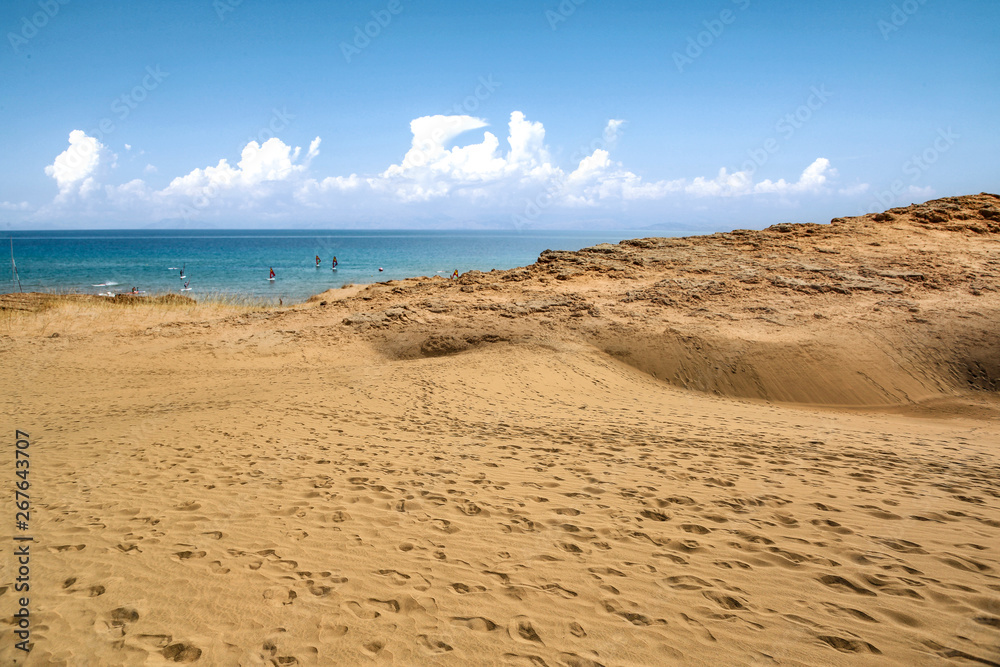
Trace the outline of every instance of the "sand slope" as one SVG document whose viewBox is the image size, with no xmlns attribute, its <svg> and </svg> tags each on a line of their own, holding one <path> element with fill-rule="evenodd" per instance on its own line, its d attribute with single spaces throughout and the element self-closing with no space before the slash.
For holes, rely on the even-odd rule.
<svg viewBox="0 0 1000 667">
<path fill-rule="evenodd" d="M 988 319 L 997 315 L 997 292 L 951 280 L 947 256 L 926 260 L 942 288 L 908 287 L 901 295 L 920 312 L 877 305 L 885 295 L 788 290 L 765 281 L 699 300 L 652 304 L 626 296 L 668 278 L 659 270 L 630 268 L 632 279 L 609 276 L 627 260 L 601 251 L 553 259 L 528 269 L 442 281 L 407 281 L 319 299 L 297 309 L 230 315 L 188 306 L 111 311 L 74 303 L 11 318 L 1 340 L 4 427 L 31 433 L 34 550 L 31 601 L 34 649 L 25 663 L 6 624 L 0 627 L 0 662 L 38 665 L 267 664 L 618 665 L 691 664 L 1000 664 L 1000 432 Z M 964 243 L 982 288 L 994 287 L 995 232 L 946 231 Z M 12 558 L 0 559 L 0 603 L 8 620 L 14 604 Z M 648 241 L 651 247 L 625 246 L 623 256 L 652 264 L 668 241 Z M 881 408 L 864 411 L 763 402 L 761 398 Z M 775 325 L 749 309 L 766 296 Z M 580 275 L 557 279 L 570 263 Z M 0 539 L 11 544 L 7 521 Z"/>
</svg>

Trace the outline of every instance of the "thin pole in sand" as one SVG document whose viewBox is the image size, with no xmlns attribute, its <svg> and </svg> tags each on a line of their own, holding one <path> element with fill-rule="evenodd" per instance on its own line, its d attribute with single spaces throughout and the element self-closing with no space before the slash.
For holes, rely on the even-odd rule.
<svg viewBox="0 0 1000 667">
<path fill-rule="evenodd" d="M 17 271 L 13 251 L 13 238 L 11 235 L 10 240 L 11 253 L 12 273 L 12 282 L 16 280 L 18 287 L 18 292 L 23 292 Z"/>
</svg>

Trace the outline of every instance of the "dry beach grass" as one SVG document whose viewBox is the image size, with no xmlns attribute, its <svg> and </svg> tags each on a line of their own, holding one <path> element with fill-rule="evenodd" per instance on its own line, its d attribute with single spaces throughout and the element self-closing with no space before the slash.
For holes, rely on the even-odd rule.
<svg viewBox="0 0 1000 667">
<path fill-rule="evenodd" d="M 874 216 L 683 239 L 644 239 L 571 253 L 547 252 L 532 267 L 445 279 L 416 279 L 331 291 L 293 308 L 269 309 L 218 304 L 101 304 L 63 300 L 35 312 L 7 310 L 0 336 L 5 430 L 27 430 L 32 441 L 32 653 L 17 652 L 11 625 L 0 626 L 0 662 L 41 665 L 194 664 L 605 665 L 704 664 L 1000 664 L 1000 197 L 979 195 L 927 203 Z M 13 560 L 0 559 L 0 597 L 8 623 L 15 603 Z M 0 539 L 11 545 L 12 522 L 6 521 Z"/>
</svg>

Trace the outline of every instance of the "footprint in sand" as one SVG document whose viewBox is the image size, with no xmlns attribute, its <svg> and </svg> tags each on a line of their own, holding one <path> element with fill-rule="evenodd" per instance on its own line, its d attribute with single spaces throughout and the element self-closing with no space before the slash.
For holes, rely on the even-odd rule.
<svg viewBox="0 0 1000 667">
<path fill-rule="evenodd" d="M 628 576 L 625 573 L 613 568 L 605 567 L 591 567 L 587 570 L 599 578 L 601 578 L 597 575 L 624 577 Z"/>
<path fill-rule="evenodd" d="M 610 613 L 620 616 L 635 626 L 648 626 L 653 624 L 652 620 L 644 614 L 617 609 L 611 603 L 605 603 L 605 609 Z"/>
<path fill-rule="evenodd" d="M 161 654 L 168 660 L 180 663 L 190 663 L 199 660 L 202 654 L 202 650 L 194 645 L 180 642 L 168 645 L 162 649 Z"/>
<path fill-rule="evenodd" d="M 393 570 L 380 570 L 379 574 L 390 577 L 393 584 L 401 586 L 408 585 L 418 591 L 427 591 L 431 586 L 431 581 L 419 573 L 415 573 L 409 575 Z"/>
<path fill-rule="evenodd" d="M 561 597 L 565 599 L 569 599 L 577 597 L 579 594 L 571 590 L 567 589 L 556 583 L 552 583 L 541 586 L 541 590 L 554 595 Z"/>
<path fill-rule="evenodd" d="M 511 638 L 517 641 L 540 644 L 544 643 L 534 628 L 531 620 L 526 616 L 517 616 L 511 620 L 508 632 Z"/>
<path fill-rule="evenodd" d="M 123 624 L 137 622 L 139 618 L 139 614 L 135 609 L 124 607 L 119 607 L 110 612 L 109 616 L 113 624 Z"/>
<path fill-rule="evenodd" d="M 486 588 L 478 585 L 470 586 L 460 582 L 456 582 L 449 585 L 448 587 L 454 592 L 461 595 L 472 593 L 484 592 Z"/>
<path fill-rule="evenodd" d="M 333 589 L 329 586 L 321 585 L 316 584 L 313 580 L 307 580 L 306 584 L 311 594 L 317 597 L 325 597 L 329 595 Z"/>
<path fill-rule="evenodd" d="M 693 590 L 708 589 L 712 587 L 710 583 L 692 575 L 681 575 L 663 578 L 662 583 L 672 588 L 680 590 Z"/>
<path fill-rule="evenodd" d="M 732 596 L 713 590 L 702 591 L 702 595 L 706 598 L 714 602 L 723 609 L 730 610 L 743 610 L 748 607 L 744 602 Z"/>
<path fill-rule="evenodd" d="M 751 570 L 753 569 L 751 565 L 737 560 L 720 560 L 718 561 L 713 561 L 713 565 L 725 569 L 736 569 Z"/>
<path fill-rule="evenodd" d="M 443 654 L 454 650 L 452 646 L 440 640 L 434 639 L 426 635 L 420 634 L 417 638 L 418 643 L 425 652 L 432 654 Z"/>
<path fill-rule="evenodd" d="M 129 625 L 138 621 L 139 615 L 135 609 L 124 607 L 120 607 L 110 611 L 107 615 L 105 625 L 107 631 L 114 637 L 122 637 L 127 634 Z"/>
<path fill-rule="evenodd" d="M 381 640 L 376 640 L 371 642 L 365 643 L 362 647 L 362 651 L 373 657 L 379 654 L 384 648 L 386 643 Z"/>
<path fill-rule="evenodd" d="M 272 588 L 264 591 L 263 598 L 271 604 L 275 606 L 282 606 L 291 605 L 297 597 L 297 593 L 293 590 L 280 588 Z"/>
<path fill-rule="evenodd" d="M 380 600 L 372 598 L 368 598 L 368 603 L 375 607 L 379 608 L 392 613 L 398 613 L 400 609 L 400 605 L 398 601 L 394 599 L 384 600 Z"/>
<path fill-rule="evenodd" d="M 71 589 L 67 592 L 74 593 L 85 593 L 90 597 L 96 597 L 102 595 L 107 591 L 104 585 L 93 585 L 88 587 L 78 588 L 70 588 L 76 583 L 77 579 L 75 576 L 64 581 L 63 588 L 66 589 Z"/>
<path fill-rule="evenodd" d="M 487 632 L 495 630 L 497 627 L 496 623 L 484 617 L 452 617 L 450 620 L 453 624 L 468 628 L 476 631 Z"/>
<path fill-rule="evenodd" d="M 453 534 L 460 531 L 460 529 L 452 525 L 450 521 L 443 519 L 435 519 L 431 521 L 431 527 L 448 534 Z"/>
<path fill-rule="evenodd" d="M 566 667 L 605 667 L 603 664 L 574 653 L 562 652 L 559 656 L 560 664 L 568 665 Z"/>
<path fill-rule="evenodd" d="M 216 574 L 226 574 L 230 572 L 230 568 L 224 567 L 220 561 L 213 561 L 210 565 L 211 571 Z"/>
<path fill-rule="evenodd" d="M 357 602 L 355 601 L 349 601 L 344 603 L 343 607 L 360 619 L 365 620 L 372 620 L 379 617 L 381 614 L 377 611 L 366 609 Z"/>
<path fill-rule="evenodd" d="M 703 526 L 695 524 L 681 524 L 681 529 L 686 532 L 694 534 L 703 535 L 710 533 L 713 530 Z"/>
</svg>

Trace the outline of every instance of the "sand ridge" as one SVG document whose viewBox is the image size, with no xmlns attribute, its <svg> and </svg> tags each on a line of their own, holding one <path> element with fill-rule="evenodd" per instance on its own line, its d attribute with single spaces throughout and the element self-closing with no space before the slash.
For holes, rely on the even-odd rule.
<svg viewBox="0 0 1000 667">
<path fill-rule="evenodd" d="M 16 317 L 0 338 L 5 424 L 32 432 L 36 551 L 32 604 L 34 649 L 27 661 L 13 647 L 10 625 L 0 625 L 0 662 L 45 665 L 209 664 L 213 665 L 362 664 L 604 665 L 701 664 L 1000 664 L 1000 435 L 989 321 L 998 311 L 996 230 L 936 229 L 895 211 L 884 229 L 868 218 L 817 229 L 755 232 L 762 249 L 751 253 L 723 236 L 632 243 L 562 256 L 514 271 L 376 285 L 286 309 L 232 314 L 178 306 L 91 317 L 80 303 Z M 878 276 L 898 293 L 785 287 L 769 278 L 790 261 L 774 243 L 839 250 L 838 263 L 871 266 L 857 247 L 905 259 L 925 280 Z M 847 370 L 827 369 L 828 360 L 853 357 L 884 391 L 872 393 Z M 696 300 L 665 286 L 682 278 L 726 283 Z M 713 275 L 734 271 L 732 254 L 764 277 L 751 284 Z M 0 602 L 12 608 L 12 562 L 0 558 Z M 842 265 L 822 278 L 831 286 L 856 279 Z M 955 215 L 993 205 L 980 197 L 964 199 Z M 941 253 L 913 254 L 913 237 Z M 919 310 L 878 304 L 903 299 Z"/>
<path fill-rule="evenodd" d="M 677 386 L 722 395 L 813 405 L 886 406 L 915 403 L 976 389 L 1000 389 L 1000 337 L 995 326 L 1000 286 L 1000 196 L 987 194 L 941 200 L 858 218 L 837 218 L 829 224 L 780 224 L 763 231 L 737 230 L 731 233 L 676 239 L 637 239 L 570 252 L 545 251 L 531 267 L 500 272 L 467 272 L 457 281 L 416 279 L 371 286 L 355 298 L 333 301 L 334 291 L 313 298 L 311 305 L 326 303 L 326 321 L 350 326 L 394 358 L 453 353 L 499 340 L 570 339 L 584 342 Z"/>
</svg>

